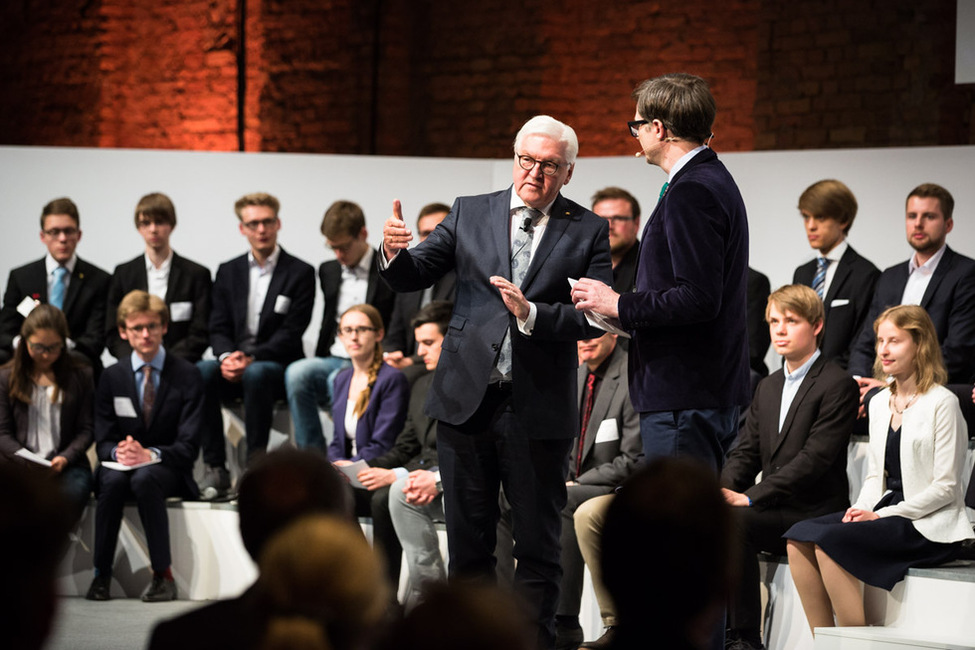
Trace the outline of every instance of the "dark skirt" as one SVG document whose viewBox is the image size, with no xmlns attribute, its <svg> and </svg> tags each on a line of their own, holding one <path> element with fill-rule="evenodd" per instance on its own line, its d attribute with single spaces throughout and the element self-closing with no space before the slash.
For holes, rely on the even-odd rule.
<svg viewBox="0 0 975 650">
<path fill-rule="evenodd" d="M 882 517 L 873 521 L 841 523 L 845 512 L 838 512 L 803 521 L 792 526 L 783 536 L 794 541 L 814 543 L 824 550 L 826 554 L 855 577 L 867 584 L 890 591 L 904 576 L 910 567 L 935 566 L 951 560 L 957 555 L 958 543 L 933 543 L 920 534 L 909 519 L 897 516 Z"/>
</svg>

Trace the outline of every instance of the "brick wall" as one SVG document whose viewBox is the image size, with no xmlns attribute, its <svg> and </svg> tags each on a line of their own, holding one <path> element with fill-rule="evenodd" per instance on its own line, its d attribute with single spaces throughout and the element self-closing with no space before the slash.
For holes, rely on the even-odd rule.
<svg viewBox="0 0 975 650">
<path fill-rule="evenodd" d="M 81 0 L 20 0 L 0 8 L 0 143 L 231 150 L 238 148 L 238 92 L 244 94 L 244 141 L 247 150 L 481 157 L 508 156 L 512 135 L 527 116 L 547 112 L 577 127 L 583 155 L 627 155 L 635 150 L 624 124 L 634 113 L 630 93 L 639 80 L 668 71 L 691 71 L 710 80 L 719 108 L 714 145 L 719 151 L 964 144 L 973 142 L 974 87 L 953 85 L 955 0 L 822 1 L 785 3 L 774 0 L 705 0 L 680 4 L 632 0 L 609 3 L 566 0 L 556 7 L 536 0 L 452 3 L 441 0 Z M 239 89 L 238 76 L 242 62 L 246 86 Z"/>
</svg>

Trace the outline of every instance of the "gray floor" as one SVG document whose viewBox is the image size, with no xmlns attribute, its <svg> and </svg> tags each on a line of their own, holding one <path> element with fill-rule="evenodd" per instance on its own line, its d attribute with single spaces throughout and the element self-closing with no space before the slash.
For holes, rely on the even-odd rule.
<svg viewBox="0 0 975 650">
<path fill-rule="evenodd" d="M 205 603 L 183 600 L 164 603 L 144 603 L 137 599 L 115 599 L 105 602 L 88 601 L 80 597 L 65 597 L 60 599 L 56 622 L 46 646 L 46 650 L 134 650 L 146 647 L 150 631 L 157 621 L 177 615 L 183 612 L 200 606 Z"/>
</svg>

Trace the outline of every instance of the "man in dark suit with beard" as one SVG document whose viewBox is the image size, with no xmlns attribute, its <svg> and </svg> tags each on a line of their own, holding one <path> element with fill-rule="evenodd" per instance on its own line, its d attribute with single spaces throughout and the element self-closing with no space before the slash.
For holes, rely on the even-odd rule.
<svg viewBox="0 0 975 650">
<path fill-rule="evenodd" d="M 499 488 L 502 484 L 511 504 L 518 565 L 514 582 L 535 609 L 540 648 L 552 645 L 561 571 L 559 560 L 560 513 L 566 502 L 565 478 L 570 444 L 578 426 L 576 340 L 593 336 L 594 331 L 571 305 L 568 280 L 585 276 L 612 281 L 606 221 L 559 194 L 571 177 L 579 144 L 572 128 L 547 116 L 535 116 L 523 126 L 514 142 L 513 187 L 495 193 L 457 199 L 446 219 L 414 250 L 406 250 L 412 237 L 397 201 L 384 229 L 383 276 L 396 291 L 414 291 L 431 285 L 452 269 L 458 274 L 456 304 L 427 401 L 427 413 L 438 421 L 438 451 L 443 485 L 451 575 L 493 579 Z"/>
</svg>

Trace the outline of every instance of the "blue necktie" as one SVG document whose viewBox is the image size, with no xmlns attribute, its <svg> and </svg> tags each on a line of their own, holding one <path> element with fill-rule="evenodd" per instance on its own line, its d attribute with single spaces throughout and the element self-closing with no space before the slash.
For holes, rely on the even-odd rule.
<svg viewBox="0 0 975 650">
<path fill-rule="evenodd" d="M 51 305 L 63 310 L 63 306 L 66 290 L 66 277 L 68 272 L 66 268 L 62 266 L 58 266 L 54 271 L 54 280 L 49 301 Z"/>
<path fill-rule="evenodd" d="M 821 300 L 824 298 L 824 292 L 826 275 L 830 260 L 824 257 L 817 257 L 817 269 L 813 280 L 812 287 L 817 293 Z"/>
</svg>

